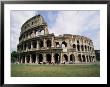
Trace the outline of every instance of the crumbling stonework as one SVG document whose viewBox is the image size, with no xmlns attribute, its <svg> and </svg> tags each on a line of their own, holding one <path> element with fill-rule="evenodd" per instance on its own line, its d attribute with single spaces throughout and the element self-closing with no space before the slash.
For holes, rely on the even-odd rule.
<svg viewBox="0 0 110 87">
<path fill-rule="evenodd" d="M 49 33 L 47 25 L 47 23 L 46 23 L 41 15 L 38 15 L 33 17 L 28 20 L 22 25 L 19 40 L 19 44 L 17 45 L 18 59 L 19 63 L 34 63 L 38 64 L 43 63 L 63 63 L 67 64 L 72 63 L 86 63 L 95 62 L 96 60 L 96 58 L 93 43 L 89 38 L 82 36 L 77 35 L 65 34 L 57 36 L 54 35 L 54 33 L 50 34 Z"/>
</svg>

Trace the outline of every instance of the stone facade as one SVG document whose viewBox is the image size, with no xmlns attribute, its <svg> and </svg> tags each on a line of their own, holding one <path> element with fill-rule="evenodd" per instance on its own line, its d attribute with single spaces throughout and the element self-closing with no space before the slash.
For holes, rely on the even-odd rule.
<svg viewBox="0 0 110 87">
<path fill-rule="evenodd" d="M 49 64 L 47 63 L 63 63 L 67 64 L 72 63 L 86 63 L 95 62 L 96 60 L 96 58 L 93 43 L 89 38 L 82 36 L 77 35 L 65 34 L 57 36 L 54 35 L 54 33 L 50 34 L 49 33 L 47 25 L 47 23 L 46 23 L 41 15 L 38 15 L 33 17 L 28 20 L 22 25 L 19 40 L 19 44 L 17 45 L 18 59 L 19 63 L 34 63 L 38 64 L 43 63 Z"/>
</svg>

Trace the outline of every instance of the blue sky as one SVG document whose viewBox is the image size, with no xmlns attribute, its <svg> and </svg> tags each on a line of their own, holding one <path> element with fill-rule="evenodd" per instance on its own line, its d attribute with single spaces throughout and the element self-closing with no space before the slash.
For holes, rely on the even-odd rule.
<svg viewBox="0 0 110 87">
<path fill-rule="evenodd" d="M 11 25 L 10 23 L 11 27 L 11 51 L 16 50 L 17 46 L 18 42 L 19 44 L 19 39 L 21 27 L 24 22 L 28 19 L 38 14 L 42 15 L 44 18 L 48 25 L 48 29 L 50 33 L 54 33 L 57 37 L 57 35 L 67 34 L 80 35 L 85 36 L 89 38 L 93 41 L 94 47 L 95 49 L 99 50 L 100 48 L 100 11 L 96 10 L 98 11 L 85 11 L 87 10 L 83 11 L 63 11 L 47 10 L 43 11 L 45 10 L 38 11 L 40 10 L 36 11 L 11 11 L 11 17 L 10 15 L 11 21 Z"/>
</svg>

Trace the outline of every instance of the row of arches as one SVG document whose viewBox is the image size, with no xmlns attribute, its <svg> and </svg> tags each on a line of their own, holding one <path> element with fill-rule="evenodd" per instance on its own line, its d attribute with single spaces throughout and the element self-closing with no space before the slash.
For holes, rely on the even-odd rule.
<svg viewBox="0 0 110 87">
<path fill-rule="evenodd" d="M 93 48 L 89 46 L 85 45 L 81 45 L 77 44 L 79 45 L 73 44 L 73 48 L 76 49 L 76 47 L 78 51 L 85 51 L 83 50 L 88 51 L 93 51 Z"/>
<path fill-rule="evenodd" d="M 45 34 L 45 30 L 43 29 L 37 29 L 39 30 L 35 30 L 29 31 L 22 35 L 19 39 L 20 42 L 21 40 L 33 37 L 41 35 L 44 35 Z"/>
<path fill-rule="evenodd" d="M 47 47 L 51 47 L 52 45 L 52 40 L 49 39 L 45 41 L 43 40 L 36 41 L 36 40 L 26 43 L 22 44 L 18 46 L 18 51 L 26 50 L 26 48 L 31 49 L 32 48 L 36 48 Z M 74 44 L 72 46 L 74 50 L 81 51 L 92 51 L 95 50 L 91 47 L 86 45 L 82 45 L 76 44 L 78 45 Z M 63 47 L 61 48 L 67 47 L 68 44 L 64 41 L 63 41 L 60 46 L 59 42 L 55 42 L 56 46 L 54 47 Z M 38 45 L 38 46 L 37 47 L 37 45 Z"/>
<path fill-rule="evenodd" d="M 51 62 L 57 63 L 66 62 L 64 63 L 68 62 L 69 63 L 70 62 L 75 63 L 76 61 L 83 62 L 93 62 L 95 58 L 95 56 L 87 56 L 79 54 L 78 54 L 77 58 L 73 55 L 75 54 L 72 54 L 68 56 L 67 54 L 63 54 L 62 58 L 61 55 L 59 53 L 55 53 L 54 55 L 49 54 L 45 54 L 45 56 L 44 58 L 44 54 L 33 54 L 25 56 L 25 55 L 21 57 L 20 57 L 19 61 L 23 63 L 42 63 L 40 62 L 44 63 L 42 62 L 49 63 L 53 63 Z M 54 60 L 52 61 L 52 55 L 53 57 Z"/>
<path fill-rule="evenodd" d="M 46 54 L 46 61 L 44 61 L 45 59 L 44 60 L 44 55 L 42 54 L 36 54 L 38 55 L 34 54 L 29 55 L 25 56 L 25 55 L 20 57 L 19 62 L 22 63 L 20 62 L 25 63 L 42 63 L 40 62 L 51 63 L 52 61 L 52 55 L 50 54 Z M 57 52 L 54 56 L 54 62 L 56 63 L 60 62 L 60 56 Z"/>
<path fill-rule="evenodd" d="M 18 49 L 19 51 L 26 50 L 26 47 L 28 49 L 35 48 L 39 48 L 44 47 L 44 43 L 46 47 L 51 47 L 51 40 L 47 40 L 45 44 L 43 40 L 41 40 L 37 41 L 35 40 L 33 41 L 26 43 L 23 44 L 18 46 Z M 37 45 L 38 45 L 38 46 L 37 47 Z"/>
</svg>

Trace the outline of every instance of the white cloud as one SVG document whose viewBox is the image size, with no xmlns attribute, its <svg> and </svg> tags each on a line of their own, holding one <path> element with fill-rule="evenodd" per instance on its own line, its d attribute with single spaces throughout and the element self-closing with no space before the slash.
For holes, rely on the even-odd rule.
<svg viewBox="0 0 110 87">
<path fill-rule="evenodd" d="M 35 16 L 36 12 L 37 11 L 11 11 L 10 17 L 11 15 L 10 19 L 11 17 L 10 21 L 11 19 L 11 51 L 16 50 L 17 46 L 17 45 L 19 42 L 19 38 L 22 24 L 28 19 L 34 16 Z"/>
<path fill-rule="evenodd" d="M 97 36 L 100 34 L 93 36 L 88 34 L 93 34 L 99 32 L 100 32 L 100 24 L 99 26 L 100 20 L 100 16 L 98 11 L 60 11 L 57 16 L 56 18 L 56 22 L 55 23 L 51 29 L 49 29 L 50 32 L 55 34 L 55 35 L 70 34 L 76 35 L 79 34 L 77 35 L 89 36 L 89 38 L 93 40 L 93 42 L 95 45 L 95 49 L 99 49 L 100 48 L 99 46 L 100 42 L 98 42 L 100 38 L 100 36 Z M 92 38 L 95 37 L 97 38 Z"/>
</svg>

